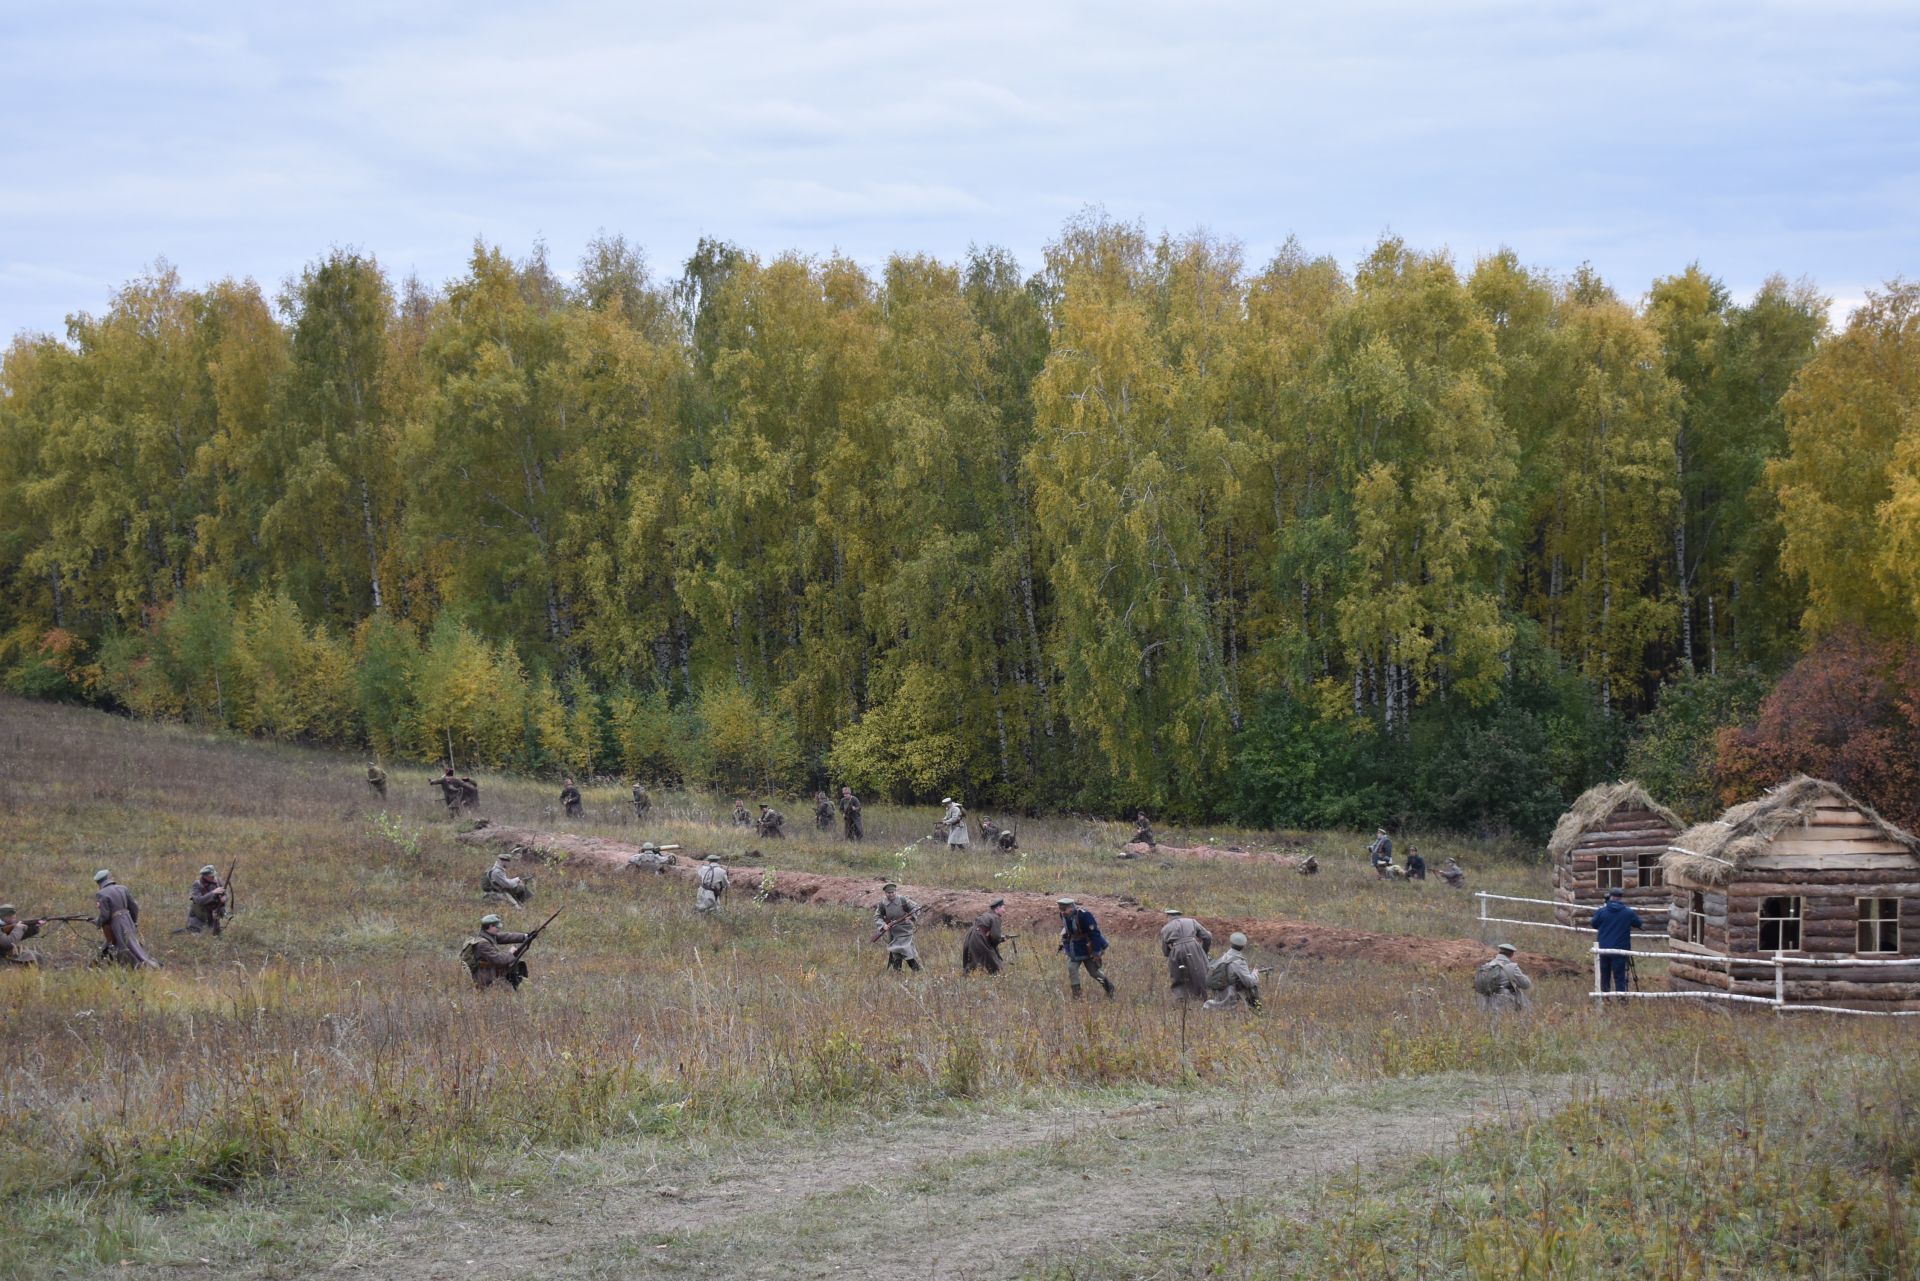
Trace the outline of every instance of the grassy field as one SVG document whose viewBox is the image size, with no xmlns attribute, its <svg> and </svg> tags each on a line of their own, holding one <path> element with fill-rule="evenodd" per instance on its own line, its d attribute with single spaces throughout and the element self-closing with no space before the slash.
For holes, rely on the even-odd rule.
<svg viewBox="0 0 1920 1281">
<path fill-rule="evenodd" d="M 1790 1020 L 1660 1004 L 1596 1011 L 1580 978 L 1544 979 L 1532 1017 L 1492 1022 L 1476 1009 L 1466 973 L 1282 961 L 1260 1016 L 1183 1014 L 1166 999 L 1157 948 L 1139 938 L 1115 943 L 1119 1000 L 1068 1003 L 1049 939 L 1030 939 L 998 981 L 963 980 L 957 931 L 923 932 L 924 976 L 890 977 L 858 910 L 754 903 L 750 869 L 721 919 L 696 919 L 684 885 L 636 872 L 543 868 L 536 908 L 566 910 L 532 954 L 534 981 L 517 993 L 472 991 L 455 954 L 480 914 L 483 856 L 458 845 L 424 770 L 394 769 L 386 804 L 369 795 L 356 759 L 0 700 L 0 896 L 30 915 L 91 910 L 91 871 L 110 866 L 143 902 L 143 937 L 167 968 L 137 975 L 86 968 L 90 927 L 50 927 L 44 971 L 0 973 L 0 1108 L 12 1146 L 0 1173 L 0 1277 L 46 1277 L 209 1265 L 237 1275 L 439 1275 L 466 1224 L 495 1219 L 523 1255 L 565 1237 L 549 1275 L 673 1275 L 696 1246 L 743 1275 L 868 1275 L 846 1214 L 923 1214 L 940 1275 L 1145 1276 L 1911 1276 L 1914 1030 L 1897 1020 Z M 1023 857 L 947 852 L 923 840 L 934 813 L 869 805 L 863 846 L 815 835 L 804 800 L 785 803 L 790 839 L 763 843 L 721 821 L 731 799 L 657 794 L 654 821 L 641 830 L 616 787 L 588 788 L 585 820 L 554 819 L 557 782 L 487 777 L 481 812 L 494 821 L 681 844 L 796 870 L 906 876 L 921 884 L 1118 894 L 1196 912 L 1303 919 L 1420 937 L 1477 937 L 1469 896 L 1373 879 L 1352 832 L 1303 836 L 1328 870 L 1311 880 L 1269 865 L 1112 857 L 1130 827 L 1063 818 L 1022 822 Z M 971 1240 L 1011 1239 L 979 1199 L 1042 1206 L 1045 1188 L 1082 1179 L 1105 1210 L 1057 1208 L 1061 1238 L 964 1265 Z M 223 938 L 173 936 L 195 870 L 238 860 L 239 914 Z M 1513 853 L 1440 838 L 1417 841 L 1434 863 L 1453 853 L 1486 889 L 1544 897 L 1546 871 Z M 1739 1227 L 1791 1192 L 1832 1217 L 1826 1232 Z M 906 1183 L 833 1162 L 878 1128 Z M 1351 1167 L 1303 1164 L 1289 1137 L 1305 1134 Z M 1166 843 L 1280 838 L 1220 830 L 1161 832 Z M 1525 945 L 1577 957 L 1578 942 L 1542 931 Z M 1246 1183 L 1191 1183 L 1200 1168 L 1245 1171 Z M 1036 1137 L 1064 1124 L 1077 1141 L 1071 1157 Z M 598 1212 L 629 1191 L 616 1232 Z"/>
</svg>

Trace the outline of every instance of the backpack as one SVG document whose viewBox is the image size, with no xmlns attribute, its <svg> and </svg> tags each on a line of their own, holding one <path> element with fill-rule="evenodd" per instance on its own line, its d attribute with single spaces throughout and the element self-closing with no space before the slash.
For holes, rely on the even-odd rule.
<svg viewBox="0 0 1920 1281">
<path fill-rule="evenodd" d="M 1224 992 L 1231 986 L 1230 965 L 1227 957 L 1223 956 L 1210 966 L 1207 978 L 1207 989 L 1212 992 Z"/>
<path fill-rule="evenodd" d="M 459 954 L 461 962 L 470 972 L 476 968 L 477 949 L 480 940 L 476 938 L 469 938 L 462 947 Z"/>
<path fill-rule="evenodd" d="M 1490 960 L 1477 967 L 1473 982 L 1474 990 L 1481 996 L 1491 996 L 1505 991 L 1510 984 L 1504 968 L 1496 961 Z"/>
</svg>

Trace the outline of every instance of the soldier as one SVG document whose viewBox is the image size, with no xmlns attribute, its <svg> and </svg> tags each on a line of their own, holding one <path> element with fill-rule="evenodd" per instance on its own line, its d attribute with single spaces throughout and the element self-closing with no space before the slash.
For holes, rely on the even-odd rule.
<svg viewBox="0 0 1920 1281">
<path fill-rule="evenodd" d="M 945 831 L 946 845 L 950 851 L 967 848 L 969 840 L 964 807 L 952 798 L 943 798 L 942 804 L 946 807 L 940 825 Z"/>
<path fill-rule="evenodd" d="M 130 968 L 160 968 L 158 963 L 144 950 L 137 936 L 138 905 L 127 888 L 115 881 L 109 870 L 101 869 L 92 877 L 97 887 L 95 923 L 104 936 L 100 957 Z"/>
<path fill-rule="evenodd" d="M 1376 830 L 1375 838 L 1366 849 L 1371 862 L 1378 873 L 1384 877 L 1385 873 L 1380 871 L 1382 865 L 1392 865 L 1392 841 L 1385 828 L 1381 827 Z"/>
<path fill-rule="evenodd" d="M 1296 870 L 1300 875 L 1309 876 L 1315 875 L 1320 871 L 1316 856 L 1309 855 L 1301 863 L 1297 865 Z"/>
<path fill-rule="evenodd" d="M 479 784 L 472 777 L 462 776 L 457 781 L 459 788 L 458 802 L 456 808 L 472 811 L 477 810 L 480 796 Z"/>
<path fill-rule="evenodd" d="M 476 989 L 487 989 L 502 980 L 515 990 L 529 975 L 526 961 L 515 956 L 509 949 L 528 940 L 527 934 L 503 930 L 501 918 L 493 913 L 481 918 L 479 934 L 468 939 L 462 947 L 460 955 Z"/>
<path fill-rule="evenodd" d="M 1420 855 L 1416 847 L 1410 845 L 1408 849 L 1405 870 L 1406 879 L 1425 881 L 1427 872 L 1427 867 L 1424 857 Z"/>
<path fill-rule="evenodd" d="M 655 842 L 649 841 L 643 843 L 639 851 L 628 860 L 627 867 L 654 870 L 657 874 L 664 875 L 666 868 L 677 863 L 676 855 L 668 852 L 662 852 Z"/>
<path fill-rule="evenodd" d="M 1245 958 L 1248 939 L 1243 933 L 1235 932 L 1230 937 L 1230 950 L 1211 962 L 1206 985 L 1213 994 L 1204 1005 L 1204 1009 L 1227 1009 L 1237 1007 L 1243 999 L 1251 1009 L 1258 1010 L 1260 1005 L 1260 973 L 1248 965 Z"/>
<path fill-rule="evenodd" d="M 976 969 L 982 969 L 989 975 L 999 974 L 1004 964 L 999 951 L 1000 944 L 1006 940 L 1001 912 L 1005 902 L 1004 898 L 996 898 L 985 911 L 975 917 L 969 929 L 963 947 L 963 973 L 970 974 Z"/>
<path fill-rule="evenodd" d="M 560 799 L 565 817 L 580 817 L 582 813 L 582 801 L 581 794 L 572 777 L 568 775 L 560 792 Z"/>
<path fill-rule="evenodd" d="M 429 785 L 438 787 L 442 791 L 443 801 L 450 815 L 457 815 L 464 804 L 464 790 L 463 781 L 455 776 L 453 768 L 450 764 L 440 778 L 429 780 Z"/>
<path fill-rule="evenodd" d="M 1110 1000 L 1116 995 L 1115 985 L 1103 974 L 1103 954 L 1108 945 L 1092 913 L 1079 907 L 1073 898 L 1063 897 L 1056 901 L 1062 923 L 1061 938 L 1058 950 L 1065 954 L 1071 994 L 1077 1000 L 1081 995 L 1080 971 L 1082 967 L 1101 984 Z"/>
<path fill-rule="evenodd" d="M 757 834 L 764 838 L 780 838 L 784 836 L 784 815 L 763 803 L 759 805 L 760 815 L 754 825 Z"/>
<path fill-rule="evenodd" d="M 370 790 L 382 800 L 387 798 L 387 774 L 376 762 L 370 761 L 367 767 L 367 780 Z"/>
<path fill-rule="evenodd" d="M 817 790 L 814 799 L 814 814 L 817 831 L 830 831 L 834 824 L 835 812 L 834 805 L 823 790 Z"/>
<path fill-rule="evenodd" d="M 705 864 L 699 872 L 696 899 L 696 911 L 705 914 L 716 913 L 730 882 L 727 870 L 720 864 L 720 855 L 711 853 L 706 856 Z"/>
<path fill-rule="evenodd" d="M 1438 873 L 1445 884 L 1451 888 L 1460 889 L 1464 888 L 1466 878 L 1464 871 L 1453 857 L 1449 857 Z"/>
<path fill-rule="evenodd" d="M 848 786 L 842 786 L 839 804 L 843 820 L 845 840 L 860 841 L 864 838 L 861 816 L 862 808 L 859 800 Z"/>
<path fill-rule="evenodd" d="M 1143 844 L 1152 849 L 1158 847 L 1148 817 L 1143 809 L 1137 812 L 1135 823 L 1135 830 L 1129 843 Z"/>
<path fill-rule="evenodd" d="M 38 936 L 43 922 L 39 920 L 19 920 L 14 904 L 0 905 L 0 966 L 38 966 L 43 958 L 35 951 L 21 946 L 24 940 Z"/>
<path fill-rule="evenodd" d="M 922 909 L 920 905 L 899 894 L 897 884 L 889 882 L 883 885 L 884 899 L 875 909 L 875 939 L 886 938 L 888 969 L 899 970 L 903 965 L 917 973 L 921 967 L 914 941 L 914 918 Z"/>
<path fill-rule="evenodd" d="M 222 932 L 222 920 L 227 914 L 228 890 L 219 879 L 214 865 L 205 865 L 200 870 L 198 879 L 190 885 L 188 915 L 185 930 L 191 934 L 210 930 L 216 936 Z"/>
<path fill-rule="evenodd" d="M 637 820 L 644 821 L 653 806 L 650 797 L 640 781 L 635 781 L 632 786 L 632 803 Z"/>
<path fill-rule="evenodd" d="M 516 849 L 502 850 L 483 877 L 483 892 L 488 895 L 504 895 L 517 904 L 525 904 L 533 895 L 532 877 L 524 878 L 512 876 L 507 865 L 515 858 Z"/>
<path fill-rule="evenodd" d="M 1530 999 L 1527 994 L 1533 983 L 1514 959 L 1515 947 L 1510 942 L 1497 945 L 1497 955 L 1481 965 L 1476 971 L 1473 982 L 1482 1008 L 1490 1012 L 1522 1012 L 1530 1008 Z"/>
<path fill-rule="evenodd" d="M 751 827 L 755 824 L 741 800 L 736 799 L 733 805 L 733 822 L 735 826 L 744 827 Z"/>
<path fill-rule="evenodd" d="M 1207 999 L 1208 959 L 1213 938 L 1200 922 L 1183 914 L 1179 908 L 1165 909 L 1168 920 L 1159 935 L 1160 944 L 1167 962 L 1171 988 L 1181 999 L 1203 1000 Z"/>
<path fill-rule="evenodd" d="M 988 816 L 983 816 L 979 825 L 981 839 L 991 847 L 996 847 L 999 834 L 1001 830 L 998 824 Z"/>
<path fill-rule="evenodd" d="M 999 849 L 1005 852 L 1012 852 L 1018 847 L 1015 833 L 1011 828 L 1004 828 L 999 831 L 996 839 Z"/>
</svg>

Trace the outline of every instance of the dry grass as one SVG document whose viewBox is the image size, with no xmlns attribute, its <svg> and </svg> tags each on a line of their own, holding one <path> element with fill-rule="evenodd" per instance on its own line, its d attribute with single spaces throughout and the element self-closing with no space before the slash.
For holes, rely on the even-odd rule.
<svg viewBox="0 0 1920 1281">
<path fill-rule="evenodd" d="M 0 701 L 0 895 L 33 914 L 87 909 L 93 868 L 109 865 L 144 903 L 144 936 L 168 968 L 136 975 L 84 968 L 90 928 L 46 939 L 51 969 L 0 974 L 0 1109 L 14 1153 L 0 1171 L 0 1230 L 80 1261 L 128 1249 L 129 1221 L 261 1190 L 452 1178 L 483 1184 L 507 1153 L 565 1149 L 625 1136 L 679 1143 L 694 1136 L 826 1126 L 869 1107 L 943 1108 L 1093 1089 L 1354 1082 L 1437 1073 L 1681 1072 L 1747 1055 L 1808 1053 L 1809 1026 L 1672 1008 L 1593 1011 L 1579 979 L 1542 982 L 1537 1016 L 1494 1025 L 1476 1011 L 1466 976 L 1444 984 L 1364 963 L 1283 968 L 1263 1017 L 1181 1015 L 1166 999 L 1158 951 L 1143 939 L 1119 942 L 1112 963 L 1122 999 L 1068 1004 L 1049 940 L 1032 939 L 999 981 L 962 980 L 957 932 L 923 933 L 927 975 L 890 978 L 857 910 L 754 904 L 749 874 L 722 920 L 695 919 L 683 886 L 644 874 L 563 867 L 544 870 L 537 908 L 566 910 L 532 955 L 535 981 L 520 993 L 471 991 L 455 954 L 484 907 L 474 886 L 486 859 L 459 846 L 424 776 L 394 775 L 388 806 L 373 803 L 350 757 L 236 743 L 49 706 Z M 1379 883 L 1360 866 L 1354 837 L 1313 837 L 1329 872 L 1311 881 L 1269 866 L 1112 859 L 1124 830 L 1062 819 L 1022 825 L 1025 861 L 912 844 L 931 816 L 870 807 L 864 847 L 816 838 L 801 806 L 787 805 L 795 836 L 760 846 L 779 867 L 888 874 L 904 860 L 922 882 L 1092 890 L 1202 911 L 1305 918 L 1429 936 L 1472 936 L 1471 900 L 1441 888 Z M 224 938 L 171 937 L 196 868 L 239 859 L 240 916 Z M 726 801 L 664 797 L 645 835 L 738 854 L 756 841 L 714 821 Z M 1818 1025 L 1821 1052 L 1869 1057 L 1907 1046 L 1908 1029 L 1865 1020 Z M 484 778 L 485 812 L 504 822 L 538 821 L 557 789 L 530 781 Z M 1429 856 L 1459 855 L 1487 883 L 1544 898 L 1546 871 L 1435 840 Z M 613 788 L 590 790 L 584 831 L 639 836 Z"/>
</svg>

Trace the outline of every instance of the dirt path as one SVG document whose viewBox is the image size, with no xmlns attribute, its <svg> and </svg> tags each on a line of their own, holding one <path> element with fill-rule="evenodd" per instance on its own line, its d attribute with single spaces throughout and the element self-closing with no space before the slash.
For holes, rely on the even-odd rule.
<svg viewBox="0 0 1920 1281">
<path fill-rule="evenodd" d="M 561 1191 L 425 1203 L 332 1260 L 305 1260 L 300 1276 L 375 1276 L 403 1281 L 469 1278 L 477 1268 L 552 1279 L 703 1276 L 803 1278 L 1008 1277 L 1030 1263 L 1210 1214 L 1222 1199 L 1255 1198 L 1271 1206 L 1301 1205 L 1318 1180 L 1344 1169 L 1410 1160 L 1451 1143 L 1468 1125 L 1509 1120 L 1562 1102 L 1571 1088 L 1564 1078 L 1529 1083 L 1443 1076 L 1314 1094 L 1212 1094 L 1159 1103 L 876 1123 L 857 1132 L 783 1147 L 734 1146 L 660 1162 L 637 1150 L 592 1153 Z M 291 1274 L 268 1270 L 230 1275 L 276 1277 Z"/>
<path fill-rule="evenodd" d="M 1257 944 L 1300 959 L 1370 959 L 1421 970 L 1471 971 L 1490 955 L 1487 945 L 1466 939 L 1428 939 L 1286 920 L 1201 916 L 1202 921 L 1218 940 L 1238 930 Z M 1058 916 L 1052 896 L 1018 891 L 991 892 L 902 883 L 901 891 L 927 907 L 927 921 L 942 925 L 967 924 L 995 898 L 1004 898 L 1006 924 L 1015 932 L 1057 932 Z M 639 847 L 610 839 L 550 833 L 524 828 L 490 826 L 458 836 L 460 842 L 480 847 L 519 846 L 548 851 L 610 867 L 622 867 Z M 784 871 L 775 872 L 767 897 L 785 901 L 871 907 L 879 898 L 879 879 Z M 1095 912 L 1106 935 L 1157 935 L 1167 919 L 1160 913 L 1143 909 L 1131 899 L 1085 894 L 1079 901 Z M 1525 951 L 1519 958 L 1529 973 L 1537 976 L 1580 973 L 1579 966 L 1552 956 Z M 733 893 L 745 895 L 762 886 L 763 870 L 748 864 L 735 870 Z M 681 861 L 666 873 L 690 883 L 697 877 L 698 851 L 681 851 Z"/>
</svg>

